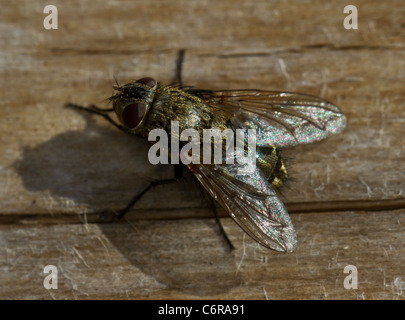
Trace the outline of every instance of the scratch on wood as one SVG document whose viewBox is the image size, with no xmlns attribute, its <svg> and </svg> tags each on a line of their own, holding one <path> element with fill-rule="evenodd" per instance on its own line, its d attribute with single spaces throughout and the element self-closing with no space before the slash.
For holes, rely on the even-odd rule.
<svg viewBox="0 0 405 320">
<path fill-rule="evenodd" d="M 329 186 L 330 182 L 330 172 L 331 172 L 329 164 L 327 164 L 326 169 L 326 182 Z"/>
<path fill-rule="evenodd" d="M 364 235 L 359 235 L 360 240 L 367 244 L 371 244 L 372 242 L 369 237 L 368 237 Z"/>
<path fill-rule="evenodd" d="M 240 260 L 237 266 L 236 270 L 236 274 L 238 273 L 243 262 L 246 256 L 246 235 L 244 232 L 242 239 L 242 246 L 243 250 L 242 251 L 242 255 Z"/>
<path fill-rule="evenodd" d="M 321 295 L 323 293 L 324 298 L 327 299 L 328 299 L 328 295 L 324 286 L 320 285 L 321 289 Z"/>
<path fill-rule="evenodd" d="M 313 251 L 313 247 L 315 246 L 316 239 L 318 235 L 316 234 L 314 234 L 313 237 L 310 242 L 310 255 L 312 256 L 314 255 Z"/>
<path fill-rule="evenodd" d="M 266 290 L 264 286 L 263 288 L 263 291 L 265 299 L 265 300 L 269 300 L 269 298 Z"/>
<path fill-rule="evenodd" d="M 79 213 L 78 214 L 79 218 L 82 222 L 87 232 L 90 232 L 88 223 L 87 214 L 87 209 L 83 209 L 83 212 Z"/>
<path fill-rule="evenodd" d="M 357 299 L 362 300 L 366 300 L 366 297 L 365 292 L 361 292 L 363 293 L 357 295 Z"/>
<path fill-rule="evenodd" d="M 73 251 L 79 258 L 84 264 L 86 267 L 90 268 L 90 267 L 82 256 L 79 252 L 74 246 L 72 250 L 73 250 Z"/>
<path fill-rule="evenodd" d="M 336 252 L 336 254 L 334 258 L 334 262 L 337 263 L 338 263 L 339 251 L 338 249 Z"/>
<path fill-rule="evenodd" d="M 384 288 L 387 287 L 386 280 L 385 270 L 383 268 L 379 267 L 378 270 L 381 271 L 381 272 L 383 276 L 383 286 Z"/>
<path fill-rule="evenodd" d="M 367 192 L 367 196 L 370 198 L 372 197 L 372 193 L 373 193 L 370 187 L 360 175 L 359 177 L 358 177 L 360 181 L 366 188 Z"/>
<path fill-rule="evenodd" d="M 89 296 L 90 296 L 88 293 L 78 289 L 78 286 L 72 278 L 65 272 L 63 272 L 63 269 L 61 265 L 59 263 L 58 268 L 58 270 L 62 270 L 62 273 L 64 277 L 70 281 L 72 288 L 71 292 L 74 297 L 75 301 L 76 300 L 80 297 L 78 297 L 77 292 L 78 292 L 84 295 Z"/>
<path fill-rule="evenodd" d="M 384 252 L 386 257 L 389 258 L 389 254 L 387 250 L 383 247 L 382 248 Z"/>
<path fill-rule="evenodd" d="M 391 290 L 393 294 L 397 296 L 401 296 L 403 295 L 403 291 L 405 287 L 405 282 L 403 281 L 401 276 L 395 276 L 393 280 L 390 285 Z"/>
<path fill-rule="evenodd" d="M 97 236 L 96 237 L 96 238 L 102 245 L 106 253 L 110 253 L 109 249 L 104 242 L 102 238 L 103 237 Z"/>
<path fill-rule="evenodd" d="M 289 84 L 291 82 L 291 78 L 287 71 L 287 69 L 284 61 L 281 57 L 280 59 L 279 57 L 278 62 L 280 66 L 281 73 L 283 74 Z"/>
<path fill-rule="evenodd" d="M 52 290 L 46 290 L 49 294 L 53 300 L 57 300 L 57 299 L 53 293 Z"/>
</svg>

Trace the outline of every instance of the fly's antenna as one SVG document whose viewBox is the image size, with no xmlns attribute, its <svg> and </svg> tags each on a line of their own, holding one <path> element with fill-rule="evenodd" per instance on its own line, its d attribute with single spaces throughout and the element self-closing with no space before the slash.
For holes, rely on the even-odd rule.
<svg viewBox="0 0 405 320">
<path fill-rule="evenodd" d="M 110 97 L 109 97 L 104 100 L 108 100 L 110 102 L 117 98 L 120 94 L 120 92 L 116 94 L 115 95 L 115 91 L 121 91 L 121 86 L 118 81 L 115 75 L 113 75 L 114 81 L 115 81 L 115 85 L 113 85 L 113 91 Z"/>
<path fill-rule="evenodd" d="M 113 84 L 113 89 L 116 90 L 117 90 L 121 87 L 115 75 L 113 77 L 116 84 L 114 86 Z"/>
</svg>

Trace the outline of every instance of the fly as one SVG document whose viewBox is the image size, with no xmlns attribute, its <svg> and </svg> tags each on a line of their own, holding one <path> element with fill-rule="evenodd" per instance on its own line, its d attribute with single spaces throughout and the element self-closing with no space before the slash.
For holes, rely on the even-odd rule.
<svg viewBox="0 0 405 320">
<path fill-rule="evenodd" d="M 242 165 L 238 163 L 228 164 L 224 161 L 220 164 L 189 163 L 185 165 L 215 201 L 219 203 L 236 223 L 251 237 L 263 246 L 279 251 L 292 252 L 297 246 L 297 237 L 292 223 L 284 205 L 277 195 L 277 191 L 281 188 L 288 178 L 288 172 L 279 151 L 284 148 L 315 142 L 341 132 L 345 128 L 346 118 L 338 107 L 323 99 L 314 96 L 296 93 L 259 90 L 204 90 L 178 85 L 163 85 L 152 78 L 146 77 L 122 86 L 118 85 L 114 86 L 116 93 L 109 98 L 113 105 L 112 109 L 103 109 L 93 106 L 87 108 L 72 104 L 69 106 L 100 115 L 123 131 L 146 138 L 153 129 L 164 129 L 169 135 L 172 122 L 177 122 L 181 131 L 191 128 L 201 132 L 205 129 L 235 130 L 240 129 L 246 130 L 254 129 L 256 133 L 256 155 L 254 172 L 248 175 L 239 173 Z M 180 176 L 178 169 L 175 178 L 151 183 L 145 190 L 136 196 L 122 213 L 127 212 L 153 185 L 177 181 Z M 107 113 L 114 111 L 121 123 L 116 123 Z"/>
</svg>

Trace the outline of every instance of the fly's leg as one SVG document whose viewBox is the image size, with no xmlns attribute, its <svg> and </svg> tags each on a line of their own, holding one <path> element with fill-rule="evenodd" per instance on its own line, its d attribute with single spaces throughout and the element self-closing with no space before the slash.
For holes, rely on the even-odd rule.
<svg viewBox="0 0 405 320">
<path fill-rule="evenodd" d="M 110 112 L 115 111 L 111 108 L 107 109 L 103 109 L 98 107 L 94 105 L 90 105 L 89 107 L 85 107 L 72 103 L 68 103 L 64 106 L 66 107 L 75 109 L 88 112 L 89 113 L 96 114 L 103 117 L 104 118 L 113 125 L 120 130 L 128 134 L 132 133 L 127 129 L 118 123 L 113 120 L 107 113 Z"/>
<path fill-rule="evenodd" d="M 125 215 L 141 198 L 141 197 L 151 189 L 156 186 L 173 183 L 179 181 L 183 176 L 183 167 L 181 164 L 178 164 L 174 165 L 175 172 L 175 177 L 170 179 L 157 180 L 150 182 L 150 184 L 141 192 L 136 195 L 128 204 L 124 209 L 120 211 L 118 215 L 118 219 L 122 219 Z"/>
<path fill-rule="evenodd" d="M 217 225 L 218 225 L 220 233 L 221 233 L 230 249 L 231 250 L 235 249 L 232 243 L 228 237 L 220 221 L 218 213 L 215 205 L 215 201 L 210 197 L 211 207 L 211 209 L 214 213 Z"/>
<path fill-rule="evenodd" d="M 217 223 L 220 233 L 223 237 L 228 246 L 231 251 L 235 248 L 234 247 L 232 243 L 228 237 L 220 221 L 216 206 L 215 205 L 215 201 L 206 191 L 202 186 L 203 185 L 199 184 L 201 193 L 204 198 L 206 198 L 206 200 L 210 202 L 210 208 L 214 214 L 216 223 Z"/>
<path fill-rule="evenodd" d="M 174 81 L 179 83 L 181 87 L 183 85 L 182 76 L 183 63 L 184 61 L 185 51 L 186 50 L 182 49 L 178 51 L 176 63 L 176 67 L 175 72 Z"/>
</svg>

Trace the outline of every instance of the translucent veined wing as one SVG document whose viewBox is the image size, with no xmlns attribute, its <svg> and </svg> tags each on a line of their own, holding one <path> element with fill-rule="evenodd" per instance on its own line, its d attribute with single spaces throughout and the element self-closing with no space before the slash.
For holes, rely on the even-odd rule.
<svg viewBox="0 0 405 320">
<path fill-rule="evenodd" d="M 235 164 L 224 164 L 216 165 L 196 164 L 186 165 L 190 170 L 209 193 L 227 212 L 234 220 L 246 233 L 263 246 L 279 251 L 284 251 L 291 252 L 296 248 L 297 244 L 295 231 L 289 216 L 283 204 L 274 191 L 259 169 L 255 168 L 253 174 L 239 174 L 239 170 L 244 166 L 237 163 Z"/>
<path fill-rule="evenodd" d="M 345 128 L 346 118 L 337 106 L 323 99 L 314 96 L 296 93 L 255 90 L 234 90 L 214 91 L 189 88 L 186 91 L 199 97 L 210 106 L 224 110 L 234 115 L 231 120 L 235 128 L 256 129 L 258 146 L 273 145 L 277 147 L 293 146 L 297 144 L 305 144 L 321 140 L 331 135 L 339 133 Z"/>
</svg>

